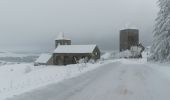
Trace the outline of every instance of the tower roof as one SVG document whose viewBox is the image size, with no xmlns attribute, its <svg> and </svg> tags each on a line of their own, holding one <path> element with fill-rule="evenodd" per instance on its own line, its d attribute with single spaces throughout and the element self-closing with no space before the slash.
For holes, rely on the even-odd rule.
<svg viewBox="0 0 170 100">
<path fill-rule="evenodd" d="M 69 39 L 64 36 L 64 32 L 60 32 L 58 36 L 55 40 L 71 40 Z"/>
</svg>

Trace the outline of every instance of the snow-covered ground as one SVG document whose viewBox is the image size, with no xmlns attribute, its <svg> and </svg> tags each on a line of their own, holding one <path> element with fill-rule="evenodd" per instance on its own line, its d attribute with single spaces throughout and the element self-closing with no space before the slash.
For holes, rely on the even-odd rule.
<svg viewBox="0 0 170 100">
<path fill-rule="evenodd" d="M 117 59 L 108 64 L 102 65 L 104 66 L 99 67 L 95 70 L 87 72 L 86 73 L 75 78 L 69 79 L 63 81 L 58 84 L 54 84 L 48 85 L 26 93 L 20 94 L 22 95 L 11 97 L 13 98 L 9 98 L 6 100 L 114 100 L 112 99 L 119 100 L 169 100 L 170 96 L 170 86 L 169 88 L 170 81 L 166 75 L 164 75 L 164 72 L 148 63 L 143 62 L 147 60 L 123 59 Z"/>
<path fill-rule="evenodd" d="M 97 97 L 100 100 L 105 96 L 101 97 L 103 92 L 99 92 L 101 90 L 96 88 L 102 87 L 103 90 L 108 91 L 112 91 L 119 90 L 116 92 L 120 92 L 120 97 L 116 94 L 112 93 L 116 98 L 121 98 L 121 94 L 125 94 L 125 96 L 135 94 L 133 95 L 139 96 L 139 94 L 134 92 L 139 92 L 138 89 L 141 90 L 138 87 L 148 84 L 144 89 L 141 95 L 147 96 L 145 92 L 149 92 L 152 98 L 153 99 L 148 99 L 148 96 L 144 99 L 141 98 L 141 100 L 154 100 L 154 95 L 159 95 L 153 92 L 154 90 L 157 93 L 161 93 L 162 90 L 170 86 L 161 86 L 168 84 L 153 83 L 157 81 L 157 78 L 163 82 L 169 83 L 170 79 L 170 64 L 148 63 L 146 57 L 147 57 L 146 53 L 143 54 L 144 58 L 142 59 L 113 59 L 113 52 L 107 52 L 102 57 L 103 61 L 100 61 L 94 64 L 90 63 L 64 66 L 33 66 L 33 63 L 26 63 L 14 64 L 0 65 L 0 100 L 8 98 L 13 98 L 10 100 L 19 100 L 15 97 L 21 94 L 21 98 L 26 96 L 29 91 L 34 94 L 38 88 L 42 91 L 42 94 L 44 94 L 43 89 L 44 87 L 48 88 L 52 84 L 56 84 L 62 82 L 66 80 L 70 80 L 75 81 L 71 78 L 79 76 L 83 76 L 89 73 L 85 80 L 79 79 L 78 78 L 78 82 L 82 81 L 82 85 L 86 88 L 80 92 L 84 93 L 79 96 L 75 96 L 79 94 L 73 96 L 70 100 L 76 100 L 85 94 L 87 97 L 90 95 L 93 99 L 91 100 L 98 100 L 94 97 L 91 94 L 86 94 L 83 92 L 87 92 L 86 89 L 89 90 L 92 86 L 91 87 L 85 86 L 83 84 L 88 81 L 88 85 L 89 84 L 97 85 L 94 89 L 96 93 L 95 95 L 100 95 L 101 93 L 100 99 Z M 108 83 L 110 79 L 108 78 L 113 78 L 114 82 L 113 88 L 108 86 L 112 85 Z M 170 89 L 163 92 L 165 95 L 160 94 L 160 96 L 166 96 L 165 98 L 167 98 L 166 94 L 170 94 Z M 121 84 L 125 84 L 122 86 L 129 86 L 124 90 L 118 89 L 121 85 Z M 78 87 L 72 88 L 69 90 L 71 91 L 75 89 L 79 91 L 79 83 L 77 83 Z M 94 77 L 90 77 L 90 73 L 92 73 L 96 71 L 96 75 Z M 28 100 L 38 100 L 34 98 L 28 98 Z M 67 95 L 72 95 L 67 92 L 62 93 Z M 145 80 L 139 80 L 135 78 L 147 79 Z M 62 95 L 62 94 L 55 95 L 61 97 L 62 100 Z M 74 81 L 69 86 L 75 85 Z M 103 70 L 98 72 L 94 69 Z M 104 77 L 99 82 L 100 77 Z M 154 87 L 149 87 L 152 83 Z M 125 76 L 123 72 L 127 72 Z M 138 75 L 133 77 L 133 74 Z M 96 83 L 94 80 L 91 79 L 96 79 Z M 100 72 L 104 72 L 101 75 Z M 57 93 L 57 90 L 53 91 Z M 128 100 L 134 100 L 133 98 Z M 128 88 L 131 89 L 133 90 L 128 90 Z M 123 100 L 121 99 L 115 99 L 118 100 Z M 62 89 L 66 90 L 64 87 Z M 49 98 L 44 98 L 45 100 Z M 59 100 L 54 98 L 52 99 Z M 105 81 L 104 83 L 101 81 Z M 155 99 L 159 100 L 159 98 Z M 106 100 L 112 99 L 111 98 Z M 144 82 L 144 84 L 141 83 Z M 122 80 L 117 80 L 120 79 Z M 18 99 L 21 100 L 23 99 Z"/>
<path fill-rule="evenodd" d="M 86 72 L 94 69 L 100 66 L 112 62 L 110 61 L 102 62 L 101 60 L 100 62 L 93 64 L 89 63 L 85 64 L 81 64 L 64 66 L 33 66 L 33 63 L 11 64 L 4 65 L 0 67 L 0 100 L 10 97 L 14 95 L 18 95 L 25 92 L 50 84 L 59 82 L 65 79 L 75 77 Z"/>
</svg>

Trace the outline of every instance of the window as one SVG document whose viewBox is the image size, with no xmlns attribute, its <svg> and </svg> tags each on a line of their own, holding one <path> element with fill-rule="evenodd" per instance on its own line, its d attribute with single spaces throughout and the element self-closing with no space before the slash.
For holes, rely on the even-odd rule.
<svg viewBox="0 0 170 100">
<path fill-rule="evenodd" d="M 96 57 L 98 54 L 98 52 L 95 52 Z"/>
</svg>

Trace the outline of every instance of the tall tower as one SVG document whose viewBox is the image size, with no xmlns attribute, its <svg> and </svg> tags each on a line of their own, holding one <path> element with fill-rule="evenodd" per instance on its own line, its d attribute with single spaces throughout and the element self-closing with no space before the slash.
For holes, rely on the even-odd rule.
<svg viewBox="0 0 170 100">
<path fill-rule="evenodd" d="M 121 30 L 120 33 L 120 51 L 128 50 L 132 47 L 130 46 L 135 46 L 139 44 L 139 30 L 137 29 L 123 29 L 125 30 Z"/>
<path fill-rule="evenodd" d="M 55 48 L 56 48 L 60 45 L 71 45 L 71 40 L 67 38 L 64 37 L 64 33 L 62 31 L 55 40 Z"/>
</svg>

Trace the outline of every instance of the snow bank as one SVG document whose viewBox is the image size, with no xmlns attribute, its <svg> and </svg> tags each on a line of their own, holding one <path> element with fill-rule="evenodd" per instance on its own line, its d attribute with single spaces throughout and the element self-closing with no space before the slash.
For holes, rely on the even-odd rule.
<svg viewBox="0 0 170 100">
<path fill-rule="evenodd" d="M 151 63 L 149 64 L 150 66 L 151 67 L 162 73 L 162 75 L 164 75 L 169 81 L 170 79 L 170 64 L 166 63 L 168 64 L 156 63 Z"/>
<path fill-rule="evenodd" d="M 127 50 L 122 52 L 121 52 L 117 54 L 117 57 L 120 58 L 130 58 L 132 55 L 131 51 Z"/>
<path fill-rule="evenodd" d="M 63 66 L 33 66 L 33 64 L 21 64 L 5 65 L 0 67 L 0 100 L 10 97 L 14 95 L 18 95 L 31 90 L 44 86 L 49 84 L 56 83 L 69 78 L 75 77 L 81 74 L 94 69 L 105 64 L 110 63 L 110 61 L 106 61 L 108 62 L 100 62 L 93 64 L 90 63 L 73 65 Z"/>
<path fill-rule="evenodd" d="M 101 59 L 104 60 L 112 60 L 118 58 L 117 56 L 118 52 L 119 51 L 106 51 L 108 52 L 103 52 L 102 56 L 101 54 Z"/>
</svg>

